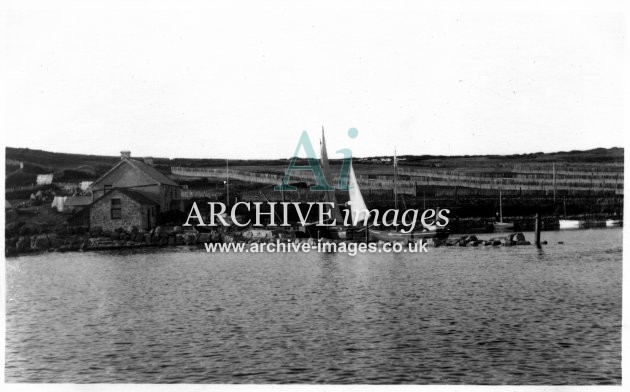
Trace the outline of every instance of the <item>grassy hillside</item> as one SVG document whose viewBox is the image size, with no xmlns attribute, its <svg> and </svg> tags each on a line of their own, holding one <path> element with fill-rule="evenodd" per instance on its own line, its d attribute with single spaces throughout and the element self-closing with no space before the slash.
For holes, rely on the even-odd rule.
<svg viewBox="0 0 630 392">
<path fill-rule="evenodd" d="M 498 209 L 498 182 L 502 183 L 504 215 L 525 216 L 537 211 L 549 215 L 558 215 L 566 209 L 568 215 L 587 214 L 620 215 L 623 208 L 624 149 L 620 148 L 598 149 L 592 150 L 498 156 L 494 155 L 476 156 L 401 156 L 398 181 L 399 199 L 408 209 L 438 206 L 451 209 L 459 217 L 493 217 Z M 6 184 L 7 188 L 34 184 L 37 174 L 55 173 L 55 182 L 76 182 L 96 179 L 119 161 L 120 157 L 61 153 L 7 147 L 6 152 Z M 282 176 L 288 164 L 288 159 L 271 160 L 230 160 L 230 197 L 242 200 L 313 200 L 320 196 L 304 192 L 311 180 L 294 178 L 302 183 L 302 192 L 278 194 L 272 190 Z M 181 184 L 187 184 L 193 197 L 208 197 L 225 201 L 224 173 L 225 159 L 153 158 L 155 167 Z M 390 208 L 393 204 L 391 156 L 355 158 L 353 163 L 367 204 L 375 208 Z M 216 171 L 214 176 L 176 176 L 171 173 L 172 166 Z M 29 197 L 31 189 L 7 194 L 7 198 L 18 200 Z M 555 165 L 557 192 L 552 188 L 552 169 Z M 338 172 L 342 161 L 331 161 L 333 173 Z M 347 201 L 347 192 L 337 192 L 340 202 Z"/>
<path fill-rule="evenodd" d="M 532 167 L 554 163 L 575 166 L 592 167 L 615 167 L 623 171 L 624 148 L 613 148 L 607 149 L 599 148 L 594 150 L 513 155 L 447 156 L 433 156 L 429 155 L 413 156 L 401 156 L 400 166 L 412 168 L 437 168 L 455 170 L 463 172 L 494 172 L 509 171 L 516 165 L 525 164 Z M 121 158 L 117 156 L 107 156 L 59 153 L 23 148 L 6 147 L 6 187 L 27 185 L 32 184 L 38 174 L 54 173 L 56 181 L 74 181 L 93 180 L 105 172 Z M 153 158 L 156 168 L 169 175 L 171 166 L 204 167 L 225 167 L 225 160 L 202 158 L 198 159 L 178 158 L 174 159 L 162 158 Z M 276 160 L 230 160 L 230 167 L 257 172 L 283 173 L 288 162 L 287 158 Z M 387 175 L 391 174 L 391 163 L 372 161 L 390 157 L 375 157 L 355 158 L 356 165 L 361 167 L 364 174 Z M 339 165 L 339 161 L 332 160 L 333 165 Z M 21 170 L 20 163 L 24 164 Z"/>
</svg>

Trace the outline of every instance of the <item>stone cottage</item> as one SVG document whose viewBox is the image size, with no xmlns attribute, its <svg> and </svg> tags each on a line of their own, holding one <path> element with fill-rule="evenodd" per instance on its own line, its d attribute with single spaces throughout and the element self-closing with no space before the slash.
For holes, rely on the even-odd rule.
<svg viewBox="0 0 630 392">
<path fill-rule="evenodd" d="M 157 211 L 159 207 L 157 202 L 141 193 L 133 190 L 122 188 L 117 188 L 109 191 L 104 195 L 94 201 L 90 207 L 90 227 L 100 226 L 103 230 L 112 231 L 119 228 L 129 229 L 134 226 L 140 229 L 148 230 L 156 226 L 157 222 Z"/>
<path fill-rule="evenodd" d="M 143 219 L 141 224 L 131 224 L 143 228 L 152 228 L 157 224 L 160 213 L 172 210 L 182 210 L 181 189 L 179 185 L 147 163 L 131 158 L 129 151 L 121 151 L 121 160 L 102 176 L 92 183 L 91 187 L 93 203 L 90 207 L 90 227 L 100 226 L 104 229 L 111 227 L 115 228 L 129 226 L 126 222 L 127 217 L 118 217 L 118 211 L 124 209 L 114 204 L 120 202 L 127 203 L 125 208 L 134 215 L 133 221 L 137 223 L 139 219 Z M 115 190 L 120 191 L 114 194 Z M 103 213 L 106 209 L 108 213 Z"/>
</svg>

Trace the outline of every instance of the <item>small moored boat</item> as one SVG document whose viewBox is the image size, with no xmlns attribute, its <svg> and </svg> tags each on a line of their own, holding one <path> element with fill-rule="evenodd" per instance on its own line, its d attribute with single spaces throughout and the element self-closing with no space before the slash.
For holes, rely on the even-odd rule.
<svg viewBox="0 0 630 392">
<path fill-rule="evenodd" d="M 622 225 L 622 221 L 618 219 L 609 219 L 607 220 L 606 221 L 606 227 L 617 227 Z"/>
<path fill-rule="evenodd" d="M 559 228 L 562 229 L 578 229 L 584 227 L 586 221 L 578 220 L 561 219 L 560 221 L 559 219 Z"/>
</svg>

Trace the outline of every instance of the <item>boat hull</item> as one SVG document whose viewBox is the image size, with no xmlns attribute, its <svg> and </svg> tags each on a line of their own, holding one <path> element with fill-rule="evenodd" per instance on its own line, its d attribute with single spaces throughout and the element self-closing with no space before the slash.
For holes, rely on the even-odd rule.
<svg viewBox="0 0 630 392">
<path fill-rule="evenodd" d="M 346 239 L 346 228 L 342 226 L 327 226 L 313 225 L 305 226 L 305 231 L 308 237 L 317 239 L 321 238 L 332 239 Z"/>
<path fill-rule="evenodd" d="M 585 223 L 584 221 L 578 220 L 559 220 L 559 228 L 562 229 L 578 229 L 584 227 Z"/>
<path fill-rule="evenodd" d="M 497 222 L 493 224 L 494 231 L 509 231 L 514 230 L 515 225 L 514 224 L 514 223 L 501 222 Z"/>
<path fill-rule="evenodd" d="M 609 219 L 610 220 L 606 220 L 606 227 L 618 227 L 622 225 L 622 221 L 621 220 L 617 220 Z"/>
</svg>

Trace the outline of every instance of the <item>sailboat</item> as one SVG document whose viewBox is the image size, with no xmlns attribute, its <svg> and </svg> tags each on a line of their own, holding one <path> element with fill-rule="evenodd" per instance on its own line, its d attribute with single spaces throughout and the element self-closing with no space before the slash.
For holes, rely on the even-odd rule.
<svg viewBox="0 0 630 392">
<path fill-rule="evenodd" d="M 563 202 L 564 218 L 559 220 L 559 228 L 562 229 L 577 229 L 582 227 L 585 225 L 585 221 L 581 220 L 571 220 L 567 219 L 566 206 L 566 198 L 563 198 Z"/>
<path fill-rule="evenodd" d="M 308 235 L 313 238 L 344 239 L 346 238 L 346 230 L 343 225 L 343 221 L 340 209 L 335 194 L 335 190 L 327 190 L 324 194 L 323 201 L 330 203 L 332 203 L 330 214 L 333 218 L 328 222 L 321 222 L 327 224 L 336 221 L 336 226 L 325 226 L 314 223 L 310 223 L 305 226 L 305 229 Z M 320 143 L 320 163 L 327 183 L 332 185 L 332 177 L 329 164 L 325 139 L 324 129 L 322 126 L 322 137 Z"/>
<path fill-rule="evenodd" d="M 392 230 L 386 230 L 370 228 L 369 231 L 370 238 L 383 241 L 401 241 L 427 238 L 447 238 L 449 234 L 448 230 L 434 224 L 429 229 L 425 228 L 421 231 L 414 230 L 408 233 Z M 394 184 L 394 206 L 397 211 L 398 207 L 397 175 L 397 160 L 396 151 L 394 151 L 394 160 L 393 158 L 394 172 L 393 182 Z M 350 195 L 352 202 L 352 192 Z"/>
<path fill-rule="evenodd" d="M 499 222 L 497 222 L 493 223 L 494 230 L 497 231 L 506 231 L 513 230 L 514 228 L 514 223 L 503 222 L 502 203 L 502 188 L 500 184 L 499 189 Z"/>
<path fill-rule="evenodd" d="M 350 167 L 348 179 L 349 200 L 346 205 L 350 208 L 346 212 L 350 214 L 350 222 L 352 226 L 347 229 L 347 237 L 350 239 L 369 241 L 369 227 L 367 224 L 370 217 L 370 213 L 364 200 L 354 171 L 352 163 L 350 163 Z"/>
</svg>

